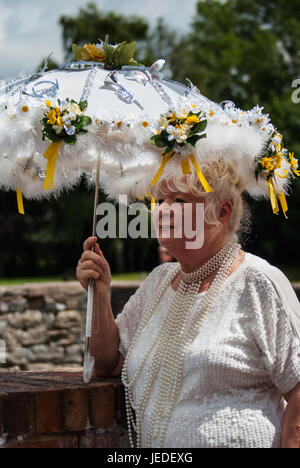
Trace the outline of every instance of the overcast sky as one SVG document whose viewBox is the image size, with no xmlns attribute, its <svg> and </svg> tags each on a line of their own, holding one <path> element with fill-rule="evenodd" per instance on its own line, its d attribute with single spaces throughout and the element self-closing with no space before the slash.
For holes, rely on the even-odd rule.
<svg viewBox="0 0 300 468">
<path fill-rule="evenodd" d="M 0 78 L 11 79 L 23 71 L 29 73 L 34 72 L 42 58 L 54 52 L 53 59 L 59 62 L 63 61 L 61 30 L 58 24 L 59 16 L 64 15 L 76 15 L 79 9 L 89 2 L 82 0 L 0 0 Z M 94 0 L 99 9 L 129 15 L 135 14 L 146 18 L 150 23 L 160 16 L 174 29 L 187 30 L 195 9 L 196 0 Z"/>
</svg>

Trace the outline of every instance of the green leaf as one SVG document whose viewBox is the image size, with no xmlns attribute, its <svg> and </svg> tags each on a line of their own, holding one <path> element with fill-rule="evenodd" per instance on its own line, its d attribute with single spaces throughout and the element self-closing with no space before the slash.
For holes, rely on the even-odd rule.
<svg viewBox="0 0 300 468">
<path fill-rule="evenodd" d="M 151 137 L 151 140 L 153 144 L 159 147 L 164 147 L 168 146 L 169 142 L 162 134 L 157 134 L 159 135 L 153 135 L 155 136 Z"/>
<path fill-rule="evenodd" d="M 191 136 L 186 140 L 188 144 L 189 144 L 194 147 L 195 147 L 196 144 L 199 139 L 204 138 L 207 136 L 205 135 L 193 135 Z"/>
<path fill-rule="evenodd" d="M 135 51 L 136 47 L 136 43 L 134 40 L 133 42 L 121 45 L 117 48 L 116 53 L 117 58 L 119 66 L 128 65 L 133 58 Z"/>
<path fill-rule="evenodd" d="M 83 124 L 83 126 L 91 125 L 92 121 L 92 119 L 88 116 L 80 116 L 80 119 Z"/>
<path fill-rule="evenodd" d="M 191 135 L 193 135 L 197 133 L 202 132 L 206 129 L 207 123 L 207 121 L 205 120 L 195 124 L 191 131 Z"/>
<path fill-rule="evenodd" d="M 172 149 L 173 151 L 173 146 L 175 145 L 170 145 L 172 146 L 168 146 L 165 150 L 163 154 L 163 156 L 170 152 Z M 172 157 L 174 153 L 170 156 Z"/>
<path fill-rule="evenodd" d="M 64 136 L 64 138 L 63 138 L 65 142 L 66 143 L 70 145 L 74 145 L 76 142 L 76 135 L 70 135 L 72 136 L 66 135 L 68 136 Z"/>
<path fill-rule="evenodd" d="M 115 48 L 105 43 L 103 43 L 103 49 L 107 58 L 107 63 L 109 64 L 113 62 L 113 58 L 115 53 Z"/>
<path fill-rule="evenodd" d="M 78 46 L 77 45 L 73 43 L 72 45 L 72 49 L 74 57 L 75 62 L 76 61 L 81 60 L 81 52 L 83 48 Z"/>
<path fill-rule="evenodd" d="M 79 104 L 79 107 L 82 112 L 84 112 L 87 108 L 87 100 L 83 100 L 85 101 L 81 101 Z"/>
</svg>

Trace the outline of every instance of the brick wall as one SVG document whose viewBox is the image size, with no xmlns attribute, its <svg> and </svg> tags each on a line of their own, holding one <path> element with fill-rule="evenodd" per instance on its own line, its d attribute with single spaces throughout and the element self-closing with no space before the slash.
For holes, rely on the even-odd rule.
<svg viewBox="0 0 300 468">
<path fill-rule="evenodd" d="M 0 448 L 125 448 L 129 447 L 126 423 L 123 388 L 119 378 L 100 379 L 94 380 L 87 385 L 82 382 L 82 373 L 78 371 L 64 371 L 58 372 L 48 371 L 43 372 L 27 372 L 5 373 L 0 374 Z"/>
</svg>

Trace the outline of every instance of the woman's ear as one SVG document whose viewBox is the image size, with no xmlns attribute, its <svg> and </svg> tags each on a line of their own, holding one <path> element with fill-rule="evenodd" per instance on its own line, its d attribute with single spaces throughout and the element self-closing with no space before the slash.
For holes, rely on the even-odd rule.
<svg viewBox="0 0 300 468">
<path fill-rule="evenodd" d="M 233 207 L 232 206 L 232 202 L 229 200 L 227 200 L 221 203 L 219 214 L 219 221 L 224 225 L 226 224 L 230 217 L 231 216 Z"/>
</svg>

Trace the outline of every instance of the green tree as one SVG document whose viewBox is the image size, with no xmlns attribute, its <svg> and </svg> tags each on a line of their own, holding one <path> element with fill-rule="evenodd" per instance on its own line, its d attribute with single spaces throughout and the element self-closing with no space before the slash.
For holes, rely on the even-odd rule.
<svg viewBox="0 0 300 468">
<path fill-rule="evenodd" d="M 109 35 L 111 44 L 126 41 L 142 41 L 147 39 L 148 23 L 142 18 L 135 16 L 129 17 L 118 15 L 113 12 L 105 13 L 101 12 L 94 3 L 88 3 L 85 7 L 80 9 L 78 15 L 73 17 L 69 16 L 62 16 L 59 22 L 62 28 L 62 32 L 63 44 L 65 52 L 65 57 L 68 61 L 73 58 L 72 49 L 72 43 L 79 45 L 86 43 L 95 43 L 100 39 L 104 40 L 105 36 Z"/>
<path fill-rule="evenodd" d="M 190 34 L 182 39 L 176 51 L 171 54 L 173 78 L 182 82 L 188 76 L 204 95 L 217 102 L 229 99 L 235 102 L 238 107 L 248 109 L 257 104 L 264 107 L 266 113 L 270 114 L 271 120 L 284 136 L 285 145 L 296 154 L 300 155 L 300 143 L 298 138 L 300 121 L 300 106 L 292 102 L 292 81 L 300 75 L 300 12 L 297 1 L 269 0 L 262 2 L 258 0 L 229 0 L 225 1 L 203 0 L 197 3 L 196 13 L 191 26 Z M 287 221 L 281 213 L 278 217 L 272 214 L 269 202 L 255 202 L 248 200 L 254 214 L 252 233 L 248 240 L 248 248 L 255 253 L 268 256 L 271 261 L 283 264 L 297 262 L 294 253 L 297 247 L 296 243 L 300 210 L 297 200 L 300 195 L 300 182 L 298 178 L 293 185 L 293 196 L 287 199 L 289 208 Z"/>
</svg>

